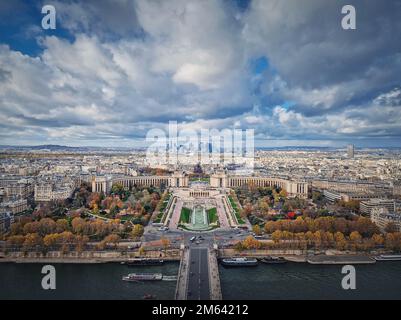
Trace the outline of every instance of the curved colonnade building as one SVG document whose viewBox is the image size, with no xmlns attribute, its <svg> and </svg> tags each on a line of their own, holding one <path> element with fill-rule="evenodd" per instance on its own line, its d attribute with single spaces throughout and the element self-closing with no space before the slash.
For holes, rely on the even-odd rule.
<svg viewBox="0 0 401 320">
<path fill-rule="evenodd" d="M 210 175 L 210 188 L 236 188 L 245 186 L 266 187 L 279 187 L 287 192 L 289 197 L 307 198 L 311 188 L 307 181 L 296 181 L 279 178 L 251 176 L 231 176 L 224 173 L 219 173 Z M 163 184 L 165 187 L 188 188 L 189 186 L 189 179 L 188 175 L 182 172 L 176 172 L 170 176 L 92 176 L 92 192 L 100 192 L 109 193 L 114 184 L 119 184 L 128 189 L 134 186 L 153 186 L 157 187 Z"/>
</svg>

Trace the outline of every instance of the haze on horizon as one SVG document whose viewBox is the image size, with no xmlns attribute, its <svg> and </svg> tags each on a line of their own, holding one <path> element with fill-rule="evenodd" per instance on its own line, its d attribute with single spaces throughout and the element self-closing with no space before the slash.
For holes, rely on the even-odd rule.
<svg viewBox="0 0 401 320">
<path fill-rule="evenodd" d="M 342 1 L 294 0 L 145 0 L 29 1 L 0 1 L 0 145 L 27 145 L 112 146 L 130 147 L 143 146 L 146 133 L 153 128 L 165 129 L 169 121 L 178 121 L 180 128 L 209 129 L 239 128 L 255 130 L 255 147 L 326 146 L 341 147 L 349 143 L 362 147 L 401 147 L 401 13 L 401 0 Z M 357 12 L 357 30 L 341 29 L 341 7 L 346 4 L 355 5 Z M 41 9 L 44 4 L 53 4 L 57 11 L 57 30 L 41 29 Z"/>
</svg>

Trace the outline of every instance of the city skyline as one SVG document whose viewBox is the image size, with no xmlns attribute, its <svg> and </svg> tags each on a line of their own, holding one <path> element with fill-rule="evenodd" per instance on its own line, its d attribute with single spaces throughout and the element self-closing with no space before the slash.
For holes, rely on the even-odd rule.
<svg viewBox="0 0 401 320">
<path fill-rule="evenodd" d="M 2 145 L 30 146 L 55 144 L 71 146 L 144 147 L 147 131 L 157 128 L 165 130 L 169 121 L 177 121 L 181 129 L 255 129 L 255 147 L 275 147 L 298 146 L 343 148 L 350 144 L 360 147 L 401 147 L 401 84 L 399 79 L 401 43 L 391 36 L 401 31 L 400 1 L 352 1 L 357 13 L 355 30 L 343 30 L 341 26 L 343 1 L 203 1 L 129 1 L 113 2 L 105 1 L 15 1 L 0 3 L 0 86 L 0 139 Z M 46 4 L 55 5 L 57 26 L 55 30 L 43 30 L 41 7 Z"/>
<path fill-rule="evenodd" d="M 401 298 L 401 46 L 401 0 L 0 0 L 0 300 L 128 300 L 144 314 L 181 317 L 266 314 L 263 300 L 364 300 Z M 254 300 L 262 301 L 262 311 L 255 309 Z"/>
</svg>

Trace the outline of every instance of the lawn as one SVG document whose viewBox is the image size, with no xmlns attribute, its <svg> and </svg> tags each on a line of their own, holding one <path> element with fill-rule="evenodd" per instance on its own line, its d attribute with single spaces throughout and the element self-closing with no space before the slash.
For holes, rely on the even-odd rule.
<svg viewBox="0 0 401 320">
<path fill-rule="evenodd" d="M 231 196 L 228 197 L 232 207 L 233 207 L 235 215 L 239 224 L 245 224 L 245 223 L 241 217 L 239 213 L 239 210 L 235 202 Z"/>
<path fill-rule="evenodd" d="M 212 208 L 208 210 L 207 211 L 209 224 L 212 224 L 217 222 L 218 221 L 217 210 L 216 208 Z"/>
<path fill-rule="evenodd" d="M 181 223 L 189 223 L 190 219 L 191 210 L 188 208 L 183 207 L 181 211 L 180 222 Z"/>
</svg>

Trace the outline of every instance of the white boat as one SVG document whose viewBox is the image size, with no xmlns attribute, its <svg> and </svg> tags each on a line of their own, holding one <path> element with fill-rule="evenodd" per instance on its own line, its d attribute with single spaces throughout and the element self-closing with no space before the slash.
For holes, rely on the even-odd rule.
<svg viewBox="0 0 401 320">
<path fill-rule="evenodd" d="M 175 276 L 166 276 L 164 274 L 162 280 L 165 281 L 177 281 L 177 278 L 179 277 Z"/>
<path fill-rule="evenodd" d="M 379 255 L 381 256 L 376 256 L 375 259 L 377 261 L 401 261 L 401 255 Z"/>
<path fill-rule="evenodd" d="M 165 262 L 161 259 L 157 259 L 143 258 L 134 258 L 126 261 L 121 262 L 121 264 L 124 264 L 128 266 L 154 266 L 161 265 Z"/>
<path fill-rule="evenodd" d="M 148 273 L 134 273 L 132 274 L 128 274 L 128 275 L 123 277 L 122 280 L 127 281 L 158 281 L 163 279 L 163 275 L 160 273 L 154 273 L 156 274 Z"/>
<path fill-rule="evenodd" d="M 258 262 L 257 259 L 251 258 L 241 257 L 239 258 L 232 258 L 222 259 L 221 263 L 225 266 L 241 267 L 246 266 L 257 266 Z"/>
</svg>

